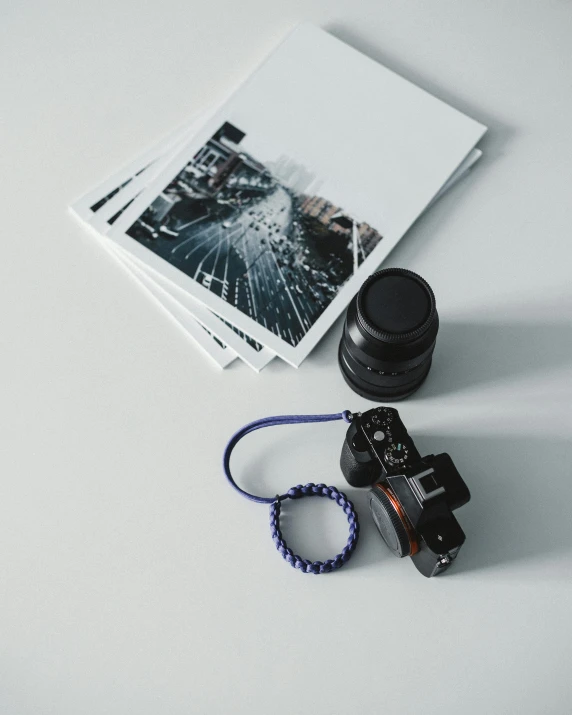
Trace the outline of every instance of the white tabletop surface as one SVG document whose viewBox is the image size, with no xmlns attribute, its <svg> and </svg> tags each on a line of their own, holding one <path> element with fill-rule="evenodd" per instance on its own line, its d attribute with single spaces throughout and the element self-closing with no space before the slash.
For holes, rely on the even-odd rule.
<svg viewBox="0 0 572 715">
<path fill-rule="evenodd" d="M 508 0 L 502 3 L 363 0 L 284 0 L 121 2 L 76 0 L 18 3 L 3 1 L 0 26 L 2 145 L 2 350 L 0 548 L 0 712 L 8 714 L 244 714 L 566 714 L 572 712 L 572 578 L 571 538 L 572 261 L 572 97 L 570 93 L 572 4 L 561 1 Z M 334 574 L 317 578 L 296 572 L 279 557 L 270 540 L 267 509 L 240 499 L 223 480 L 219 459 L 228 435 L 247 421 L 270 414 L 368 409 L 370 405 L 346 388 L 335 361 L 340 321 L 297 372 L 278 359 L 258 376 L 241 363 L 219 372 L 66 211 L 67 204 L 191 115 L 222 98 L 298 21 L 311 20 L 489 126 L 479 166 L 411 230 L 386 263 L 416 270 L 434 286 L 442 322 L 432 371 L 425 387 L 398 408 L 422 451 L 449 451 L 472 490 L 472 501 L 457 514 L 468 539 L 450 575 L 430 581 L 386 550 L 367 514 L 364 494 L 349 490 L 362 516 L 362 540 L 350 565 Z M 345 427 L 336 423 L 266 431 L 237 447 L 234 468 L 242 485 L 270 494 L 307 480 L 344 486 L 338 463 Z M 310 558 L 328 558 L 344 544 L 348 525 L 334 504 L 303 500 L 289 513 L 285 527 L 292 546 Z"/>
</svg>

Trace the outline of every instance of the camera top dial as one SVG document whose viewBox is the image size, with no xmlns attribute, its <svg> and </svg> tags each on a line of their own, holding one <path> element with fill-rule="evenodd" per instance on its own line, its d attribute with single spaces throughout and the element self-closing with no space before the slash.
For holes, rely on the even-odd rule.
<svg viewBox="0 0 572 715">
<path fill-rule="evenodd" d="M 409 454 L 408 448 L 400 442 L 397 443 L 393 442 L 384 450 L 384 457 L 386 461 L 395 466 L 401 466 L 406 464 Z"/>
<path fill-rule="evenodd" d="M 360 416 L 360 422 L 361 428 L 373 452 L 381 463 L 386 474 L 396 473 L 413 462 L 420 460 L 421 458 L 405 427 L 399 417 L 397 410 L 387 407 L 377 407 Z"/>
</svg>

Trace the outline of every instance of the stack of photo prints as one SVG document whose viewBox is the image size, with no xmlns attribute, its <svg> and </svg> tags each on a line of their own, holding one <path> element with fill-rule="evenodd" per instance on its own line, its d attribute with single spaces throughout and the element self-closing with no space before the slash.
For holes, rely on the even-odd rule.
<svg viewBox="0 0 572 715">
<path fill-rule="evenodd" d="M 85 195 L 70 208 L 95 231 L 148 292 L 221 368 L 238 357 L 258 372 L 276 355 L 297 368 L 341 313 L 369 274 L 374 272 L 419 216 L 478 160 L 482 153 L 475 147 L 487 128 L 313 25 L 299 25 L 222 105 L 169 137 Z"/>
</svg>

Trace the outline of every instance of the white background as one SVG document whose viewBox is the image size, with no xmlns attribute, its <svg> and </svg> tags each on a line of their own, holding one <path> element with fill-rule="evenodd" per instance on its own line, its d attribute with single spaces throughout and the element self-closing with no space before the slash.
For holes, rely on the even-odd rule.
<svg viewBox="0 0 572 715">
<path fill-rule="evenodd" d="M 9 715 L 246 713 L 307 714 L 566 714 L 571 712 L 571 504 L 572 294 L 571 265 L 572 102 L 570 92 L 572 6 L 565 1 L 507 0 L 502 2 L 299 0 L 147 3 L 73 0 L 14 3 L 2 0 L 0 30 L 2 129 L 2 347 L 0 549 L 0 711 Z M 423 389 L 399 408 L 421 451 L 449 451 L 472 490 L 473 500 L 457 514 L 468 538 L 453 572 L 440 579 L 424 580 L 408 560 L 399 561 L 386 552 L 364 508 L 365 494 L 353 495 L 362 515 L 363 538 L 350 565 L 331 576 L 304 576 L 281 560 L 270 540 L 266 507 L 241 500 L 223 481 L 219 462 L 226 439 L 242 423 L 269 414 L 366 409 L 370 405 L 349 391 L 338 372 L 335 353 L 342 325 L 338 322 L 298 372 L 276 360 L 258 376 L 240 363 L 218 372 L 125 273 L 66 213 L 67 204 L 195 112 L 222 98 L 296 22 L 313 20 L 490 127 L 478 167 L 416 224 L 387 262 L 419 271 L 435 289 L 442 322 L 432 373 Z M 344 432 L 343 423 L 270 429 L 250 437 L 237 448 L 234 470 L 242 485 L 272 494 L 302 480 L 344 485 L 337 463 Z M 329 557 L 346 541 L 346 520 L 333 504 L 303 500 L 286 517 L 285 534 L 304 557 Z"/>
</svg>

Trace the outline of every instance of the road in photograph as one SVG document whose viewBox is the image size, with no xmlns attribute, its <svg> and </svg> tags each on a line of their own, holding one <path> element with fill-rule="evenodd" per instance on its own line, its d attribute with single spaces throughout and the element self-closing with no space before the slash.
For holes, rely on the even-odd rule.
<svg viewBox="0 0 572 715">
<path fill-rule="evenodd" d="M 289 192 L 277 184 L 269 193 L 241 207 L 221 205 L 215 198 L 203 202 L 204 215 L 186 222 L 171 222 L 170 228 L 157 231 L 150 240 L 153 244 L 152 250 L 204 286 L 292 345 L 296 345 L 314 322 L 324 307 L 311 289 L 304 264 L 297 260 L 290 236 L 296 231 L 293 202 Z"/>
</svg>

